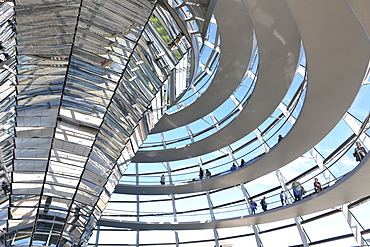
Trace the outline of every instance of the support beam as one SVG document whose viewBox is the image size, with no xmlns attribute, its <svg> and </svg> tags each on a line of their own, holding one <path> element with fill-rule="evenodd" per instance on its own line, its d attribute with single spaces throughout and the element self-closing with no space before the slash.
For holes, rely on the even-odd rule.
<svg viewBox="0 0 370 247">
<path fill-rule="evenodd" d="M 175 201 L 175 196 L 172 194 L 168 196 L 172 197 L 171 198 L 172 208 L 173 212 L 174 222 L 177 222 L 177 213 Z M 168 175 L 169 179 L 169 184 L 173 184 L 172 176 L 171 171 L 171 167 L 169 162 L 165 162 Z M 166 142 L 163 133 L 160 134 L 164 150 L 165 148 L 166 150 Z M 179 241 L 178 232 L 176 231 L 174 231 L 175 236 L 176 246 L 177 247 L 179 246 Z M 140 214 L 139 210 L 138 212 L 137 210 L 137 214 Z M 189 130 L 190 132 L 190 129 Z M 190 133 L 191 135 L 191 132 Z M 191 137 L 192 139 L 192 136 Z"/>
<path fill-rule="evenodd" d="M 210 197 L 209 191 L 207 191 L 206 194 L 208 205 L 210 210 L 210 214 L 211 218 L 213 221 L 216 220 L 213 210 L 213 205 L 212 201 Z M 214 236 L 215 242 L 215 247 L 220 247 L 219 244 L 219 236 L 217 230 L 218 229 L 213 229 Z"/>
<path fill-rule="evenodd" d="M 170 164 L 169 162 L 165 162 L 165 167 L 167 171 L 168 176 L 169 184 L 173 184 L 171 169 Z M 163 133 L 160 133 L 160 135 L 162 142 L 163 148 L 166 149 L 166 143 Z"/>
<path fill-rule="evenodd" d="M 370 146 L 370 139 L 365 130 L 369 124 L 368 119 L 369 121 L 369 117 L 365 119 L 365 120 L 362 124 L 362 126 L 358 124 L 354 117 L 347 112 L 346 113 L 343 117 L 343 119 L 346 123 L 351 129 L 358 137 L 359 140 L 361 140 L 365 147 L 369 150 Z M 362 237 L 361 232 L 361 231 L 365 229 L 362 227 L 360 223 L 354 216 L 350 210 L 348 206 L 348 204 L 344 204 L 343 206 L 342 204 L 342 211 L 352 231 L 358 245 L 361 246 L 369 246 L 368 242 Z"/>
<path fill-rule="evenodd" d="M 344 204 L 343 206 L 342 204 L 342 211 L 352 231 L 358 245 L 361 246 L 369 246 L 369 245 L 366 240 L 362 237 L 361 232 L 364 229 L 358 221 L 351 212 L 349 208 L 348 209 L 348 204 Z"/>
<path fill-rule="evenodd" d="M 313 148 L 309 150 L 309 152 L 312 158 L 316 163 L 319 167 L 320 171 L 324 172 L 323 173 L 324 179 L 325 177 L 326 182 L 329 182 L 329 186 L 330 186 L 334 183 L 329 181 L 333 181 L 333 177 L 329 170 L 327 170 L 322 158 L 318 152 L 317 151 L 315 147 L 313 147 Z"/>
<path fill-rule="evenodd" d="M 97 226 L 96 235 L 95 243 L 95 247 L 98 247 L 99 245 L 100 230 L 100 226 Z"/>
<path fill-rule="evenodd" d="M 357 136 L 358 134 L 358 139 L 362 142 L 367 149 L 368 151 L 370 148 L 370 139 L 368 135 L 363 131 L 362 130 L 362 126 L 358 124 L 354 117 L 352 116 L 347 112 L 343 117 L 343 119 L 346 123 Z M 364 123 L 367 125 L 368 125 L 368 123 Z"/>
<path fill-rule="evenodd" d="M 259 229 L 258 225 L 252 225 L 252 228 L 254 232 L 254 234 L 256 241 L 256 246 L 259 247 L 263 247 L 262 241 L 259 235 L 260 230 Z M 252 212 L 249 206 L 249 200 L 250 196 L 244 185 L 245 184 L 240 184 L 240 188 L 244 196 L 244 198 L 248 207 L 249 214 L 252 214 Z"/>
<path fill-rule="evenodd" d="M 261 144 L 263 148 L 265 153 L 269 152 L 270 148 L 266 143 L 263 138 L 261 134 L 261 133 L 257 127 L 254 131 L 254 133 Z"/>
<path fill-rule="evenodd" d="M 313 146 L 313 148 L 309 150 L 309 152 L 313 159 L 319 167 L 321 171 L 323 171 L 325 170 L 325 166 L 322 159 L 316 149 Z M 278 108 L 281 110 L 284 115 L 284 116 L 288 118 L 288 122 L 292 124 L 290 125 L 294 125 L 296 121 L 296 120 L 292 115 L 291 117 L 290 113 L 287 108 L 283 103 L 280 103 Z M 332 180 L 332 178 L 331 174 L 327 171 L 325 171 L 324 174 L 323 174 L 327 182 Z"/>
<path fill-rule="evenodd" d="M 296 224 L 298 231 L 304 247 L 308 247 L 309 246 L 308 242 L 308 237 L 304 230 L 304 229 L 301 223 L 301 219 L 299 217 L 295 217 L 294 220 Z M 289 203 L 289 204 L 293 203 L 292 196 L 287 197 L 287 193 L 289 190 L 286 185 L 287 182 L 280 170 L 277 170 L 276 172 L 277 178 L 279 182 L 285 193 L 285 195 Z"/>
</svg>

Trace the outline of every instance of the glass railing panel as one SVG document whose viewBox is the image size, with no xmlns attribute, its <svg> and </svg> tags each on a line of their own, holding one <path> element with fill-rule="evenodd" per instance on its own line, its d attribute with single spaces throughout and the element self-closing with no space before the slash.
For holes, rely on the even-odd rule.
<svg viewBox="0 0 370 247">
<path fill-rule="evenodd" d="M 352 233 L 345 218 L 342 212 L 335 214 L 313 221 L 304 224 L 304 228 L 306 233 L 310 236 L 310 240 L 313 242 L 318 241 L 324 239 L 340 236 Z M 341 245 L 346 246 L 357 245 L 355 239 L 356 238 L 351 238 L 345 241 L 350 245 L 343 245 L 346 243 L 341 243 Z"/>
<path fill-rule="evenodd" d="M 321 141 L 316 145 L 316 147 L 319 153 L 325 157 L 326 157 L 338 147 L 338 144 L 343 142 L 350 137 L 353 133 L 353 132 L 349 127 L 344 121 L 345 120 L 340 120 L 336 127 Z M 351 160 L 352 160 L 353 156 L 352 158 L 347 157 Z"/>
<path fill-rule="evenodd" d="M 370 217 L 368 213 L 367 213 L 370 207 L 370 201 L 368 200 L 366 200 L 366 201 L 355 207 L 351 208 L 351 212 L 354 216 L 359 222 L 363 229 L 369 229 L 370 227 Z"/>
<path fill-rule="evenodd" d="M 284 239 L 284 246 L 285 244 L 288 246 L 293 246 L 298 244 L 302 244 L 302 241 L 299 234 L 292 234 L 292 232 L 296 233 L 298 231 L 296 226 L 292 224 L 292 226 L 285 228 L 282 229 L 278 231 L 267 232 L 267 233 L 259 235 L 261 239 L 262 243 L 264 243 L 264 245 L 272 246 L 276 244 L 277 239 Z M 266 224 L 259 224 L 260 230 L 265 229 L 265 227 L 262 227 Z M 279 222 L 280 224 L 278 225 L 284 225 L 285 222 Z"/>
</svg>

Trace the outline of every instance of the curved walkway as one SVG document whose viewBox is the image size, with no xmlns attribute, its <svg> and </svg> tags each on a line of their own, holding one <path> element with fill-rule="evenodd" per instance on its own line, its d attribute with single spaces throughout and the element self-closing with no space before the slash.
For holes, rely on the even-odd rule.
<svg viewBox="0 0 370 247">
<path fill-rule="evenodd" d="M 347 0 L 347 1 L 350 5 L 352 9 L 361 23 L 365 31 L 367 32 L 368 38 L 370 41 L 370 16 L 368 12 L 369 12 L 370 8 L 370 1 L 366 0 Z"/>
<path fill-rule="evenodd" d="M 177 148 L 153 151 L 138 151 L 132 162 L 142 163 L 149 162 L 161 162 L 179 160 L 202 155 L 222 148 L 238 140 L 251 132 L 266 120 L 275 110 L 284 97 L 294 77 L 299 59 L 301 38 L 299 32 L 287 6 L 283 0 L 265 1 L 258 1 L 257 6 L 249 6 L 250 4 L 245 4 L 250 16 L 257 37 L 260 56 L 257 83 L 248 103 L 236 119 L 235 119 L 227 126 L 214 134 L 199 141 L 188 145 L 182 148 Z M 183 118 L 196 116 L 201 117 L 196 114 L 204 108 L 209 109 L 208 105 L 203 105 L 202 101 L 196 100 L 196 104 L 200 103 L 196 109 L 191 112 L 189 116 L 180 116 Z M 219 98 L 219 93 L 213 93 L 211 104 L 214 100 Z M 221 57 L 225 51 L 221 48 Z"/>
<path fill-rule="evenodd" d="M 123 221 L 108 219 L 103 217 L 97 224 L 101 226 L 136 229 L 167 230 L 185 230 L 222 228 L 235 227 L 260 224 L 279 221 L 317 212 L 344 204 L 369 195 L 370 180 L 368 176 L 370 173 L 370 155 L 367 155 L 361 164 L 358 165 L 355 169 L 345 176 L 335 184 L 321 192 L 313 195 L 298 202 L 286 206 L 273 209 L 266 212 L 258 213 L 254 215 L 250 215 L 220 220 L 201 221 L 191 222 L 179 222 L 175 223 L 167 222 L 145 222 Z"/>
<path fill-rule="evenodd" d="M 133 194 L 175 194 L 196 192 L 228 187 L 250 181 L 276 170 L 290 162 L 309 150 L 331 131 L 352 103 L 361 85 L 370 57 L 370 45 L 364 32 L 357 19 L 344 1 L 328 0 L 324 4 L 317 0 L 304 2 L 292 0 L 291 6 L 305 44 L 307 62 L 309 69 L 309 83 L 304 107 L 295 125 L 284 139 L 268 153 L 248 166 L 226 175 L 192 183 L 175 185 L 157 186 L 142 186 L 120 185 L 116 186 L 116 193 Z M 229 135 L 237 135 L 232 128 L 227 128 Z M 240 126 L 244 126 L 241 122 Z"/>
<path fill-rule="evenodd" d="M 242 80 L 248 68 L 250 59 L 252 54 L 253 40 L 253 30 L 251 22 L 242 3 L 238 1 L 220 0 L 216 6 L 215 13 L 217 20 L 218 29 L 221 39 L 221 56 L 217 72 L 211 84 L 202 95 L 188 106 L 174 113 L 164 115 L 151 131 L 151 133 L 157 133 L 169 130 L 188 124 L 203 117 L 217 108 L 230 97 Z"/>
</svg>

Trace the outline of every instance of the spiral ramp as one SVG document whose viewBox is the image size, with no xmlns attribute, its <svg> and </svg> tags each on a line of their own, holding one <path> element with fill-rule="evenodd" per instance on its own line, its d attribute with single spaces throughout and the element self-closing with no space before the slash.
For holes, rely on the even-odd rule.
<svg viewBox="0 0 370 247">
<path fill-rule="evenodd" d="M 308 246 L 320 244 L 324 246 L 370 246 L 370 229 L 364 213 L 370 206 L 369 175 L 370 163 L 368 155 L 359 162 L 354 161 L 353 150 L 357 141 L 369 150 L 369 99 L 370 20 L 367 14 L 370 7 L 368 0 L 264 0 L 124 1 L 62 0 L 53 2 L 18 0 L 1 4 L 1 40 L 8 57 L 1 62 L 1 86 L 2 128 L 1 177 L 10 187 L 9 194 L 0 198 L 2 225 L 5 229 L 0 242 L 5 246 L 159 246 Z M 298 180 L 307 191 L 301 200 L 295 202 L 291 185 Z M 322 184 L 322 191 L 314 191 L 312 183 L 317 177 Z M 268 210 L 262 212 L 260 202 L 266 197 Z M 257 213 L 250 206 L 251 198 L 258 203 Z M 231 164 L 237 164 L 237 168 L 230 170 Z M 284 196 L 284 202 L 280 201 L 280 191 Z M 280 133 L 284 138 L 277 142 Z M 325 227 L 332 227 L 330 234 Z"/>
</svg>

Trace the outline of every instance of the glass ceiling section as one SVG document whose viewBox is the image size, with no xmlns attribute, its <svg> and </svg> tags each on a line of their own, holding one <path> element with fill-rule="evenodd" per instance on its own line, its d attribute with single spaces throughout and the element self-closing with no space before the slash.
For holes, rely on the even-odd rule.
<svg viewBox="0 0 370 247">
<path fill-rule="evenodd" d="M 234 163 L 241 166 L 241 158 L 246 161 L 245 166 L 252 166 L 254 161 L 278 145 L 278 134 L 288 135 L 300 113 L 306 96 L 307 80 L 305 59 L 302 48 L 301 62 L 289 91 L 273 113 L 257 128 L 237 141 L 204 155 L 170 162 L 130 163 L 137 150 L 182 148 L 209 137 L 231 124 L 247 105 L 254 89 L 258 73 L 259 55 L 255 46 L 249 67 L 235 92 L 214 112 L 185 126 L 148 137 L 143 145 L 147 135 L 164 113 L 172 113 L 181 110 L 199 98 L 215 77 L 220 61 L 220 38 L 212 8 L 214 1 L 204 0 L 195 1 L 117 0 L 104 1 L 86 0 L 69 1 L 16 0 L 10 3 L 0 3 L 0 132 L 0 173 L 1 181 L 9 184 L 10 194 L 0 195 L 2 225 L 8 231 L 4 238 L 7 246 L 32 246 L 36 245 L 74 247 L 79 245 L 176 246 L 230 245 L 241 246 L 261 241 L 272 246 L 278 237 L 287 236 L 286 244 L 300 246 L 302 242 L 297 230 L 303 230 L 310 245 L 330 243 L 340 239 L 342 245 L 356 245 L 351 228 L 368 237 L 370 231 L 364 219 L 368 218 L 369 200 L 364 198 L 350 204 L 297 218 L 260 225 L 221 229 L 144 231 L 135 228 L 134 223 L 147 224 L 157 222 L 163 226 L 185 222 L 224 220 L 253 216 L 247 199 L 252 198 L 259 203 L 266 195 L 269 209 L 282 210 L 279 194 L 282 190 L 289 204 L 293 204 L 294 197 L 290 187 L 293 180 L 298 178 L 306 190 L 305 200 L 315 199 L 312 181 L 317 176 L 325 189 L 333 186 L 358 165 L 352 155 L 354 142 L 359 141 L 369 150 L 368 101 L 368 90 L 363 86 L 353 109 L 349 110 L 329 135 L 301 157 L 275 171 L 250 181 L 226 188 L 222 187 L 209 191 L 181 194 L 143 195 L 112 194 L 120 180 L 138 191 L 142 186 L 159 191 L 176 186 L 160 186 L 160 175 L 165 175 L 165 184 L 200 185 L 199 168 L 208 169 L 215 178 L 231 173 L 230 167 Z M 126 229 L 101 226 L 95 227 L 102 215 L 126 225 Z M 329 221 L 331 230 L 326 236 L 314 230 L 325 231 L 324 223 Z M 338 216 L 353 208 L 350 220 Z M 113 238 L 118 234 L 123 237 L 123 241 Z M 256 213 L 264 214 L 259 206 Z M 364 85 L 370 80 L 367 74 Z M 246 62 L 241 77 L 247 67 Z"/>
<path fill-rule="evenodd" d="M 207 116 L 201 119 L 195 121 L 186 126 L 181 127 L 164 132 L 160 134 L 151 134 L 149 138 L 158 139 L 159 135 L 163 134 L 167 143 L 167 148 L 172 148 L 185 145 L 191 142 L 187 132 L 187 128 L 191 129 L 196 141 L 202 139 L 202 134 L 208 135 L 227 125 L 228 122 L 233 120 L 237 116 L 247 103 L 249 98 L 253 93 L 253 91 L 257 78 L 258 54 L 256 50 L 251 62 L 250 67 L 239 86 L 229 98 L 229 99 L 220 106 L 213 112 Z M 147 140 L 141 147 L 142 150 L 160 150 L 162 146 L 162 143 L 157 143 Z M 194 89 L 195 94 L 199 97 L 200 95 L 198 90 Z M 217 121 L 210 120 L 212 121 L 207 120 L 208 116 L 216 120 Z M 212 80 L 213 76 L 208 78 L 210 83 Z M 174 135 L 178 139 L 171 139 Z M 179 104 L 184 101 L 181 100 Z M 186 97 L 185 93 L 184 97 Z"/>
<path fill-rule="evenodd" d="M 192 131 L 195 141 L 198 141 L 214 133 L 219 129 L 228 125 L 226 124 L 237 117 L 240 112 L 247 105 L 249 97 L 252 96 L 254 87 L 257 80 L 258 53 L 256 49 L 250 63 L 250 67 L 240 85 L 225 103 L 220 106 L 211 114 L 185 126 L 170 130 L 162 133 L 164 135 L 166 142 L 166 148 L 174 148 L 189 144 L 191 141 L 186 129 L 188 128 Z M 159 140 L 159 134 L 151 134 L 141 147 L 142 150 L 161 150 L 163 146 L 161 142 L 153 142 L 154 139 Z M 301 84 L 297 83 L 292 83 L 286 96 L 281 103 L 288 105 L 292 97 L 300 90 L 299 88 Z M 297 80 L 302 81 L 305 73 L 305 57 L 302 46 L 301 55 L 302 59 L 296 75 Z M 207 120 L 212 114 L 217 123 Z M 296 118 L 299 113 L 297 110 L 293 114 Z M 259 127 L 264 129 L 264 124 Z M 172 138 L 176 135 L 176 139 Z"/>
<path fill-rule="evenodd" d="M 208 169 L 213 176 L 227 174 L 233 163 L 239 164 L 242 158 L 248 166 L 251 163 L 257 158 L 265 154 L 273 147 L 277 144 L 277 135 L 280 134 L 286 135 L 292 127 L 295 122 L 291 122 L 291 118 L 297 118 L 302 108 L 305 96 L 307 83 L 304 66 L 302 63 L 298 70 L 291 86 L 282 102 L 288 102 L 288 104 L 281 103 L 270 117 L 265 120 L 254 132 L 249 134 L 227 147 L 201 156 L 176 161 L 157 163 L 137 163 L 138 171 L 135 171 L 135 166 L 131 166 L 124 174 L 120 183 L 127 184 L 157 185 L 161 174 L 165 174 L 166 181 L 171 181 L 171 183 L 178 184 L 197 181 L 200 167 L 204 170 Z M 180 148 L 191 143 L 210 136 L 222 128 L 235 119 L 248 101 L 244 98 L 241 108 L 232 100 L 232 107 L 227 107 L 227 103 L 215 111 L 225 115 L 216 114 L 212 114 L 189 125 L 169 131 L 158 134 L 149 135 L 146 140 L 140 148 L 140 150 L 153 149 L 159 149 Z M 257 69 L 257 61 L 252 60 L 253 68 Z M 245 89 L 242 84 L 237 90 L 238 91 Z M 252 80 L 247 72 L 246 80 Z M 250 95 L 247 90 L 246 95 Z M 176 139 L 172 139 L 175 135 Z"/>
<path fill-rule="evenodd" d="M 11 191 L 8 224 L 10 245 L 47 245 L 70 246 L 79 241 L 84 242 L 89 238 L 125 167 L 159 117 L 153 110 L 162 108 L 171 97 L 162 90 L 162 84 L 171 85 L 168 79 L 180 62 L 187 72 L 190 44 L 177 24 L 168 17 L 167 10 L 162 7 L 155 10 L 156 2 L 147 0 L 98 2 L 90 0 L 72 2 L 66 0 L 47 3 L 43 1 L 16 1 L 14 7 L 16 16 L 18 75 L 14 77 L 14 58 L 6 61 L 8 70 L 1 70 L 2 86 L 9 90 L 2 90 L 2 106 L 7 113 L 1 120 L 4 127 L 11 124 L 7 131 L 9 139 L 15 134 L 15 144 L 3 137 L 1 144 L 4 148 L 2 158 L 11 161 L 10 155 L 14 147 L 14 163 L 11 173 Z M 166 38 L 174 41 L 171 47 L 158 31 L 158 26 L 166 27 Z M 2 38 L 11 54 L 12 37 Z M 11 96 L 15 92 L 12 83 L 17 84 L 17 99 Z M 178 91 L 186 84 L 173 86 Z M 8 18 L 13 14 L 11 5 Z M 14 35 L 11 26 L 7 30 Z M 11 110 L 16 102 L 16 110 Z M 157 28 L 150 19 L 155 20 Z M 9 163 L 2 162 L 3 167 Z"/>
</svg>

